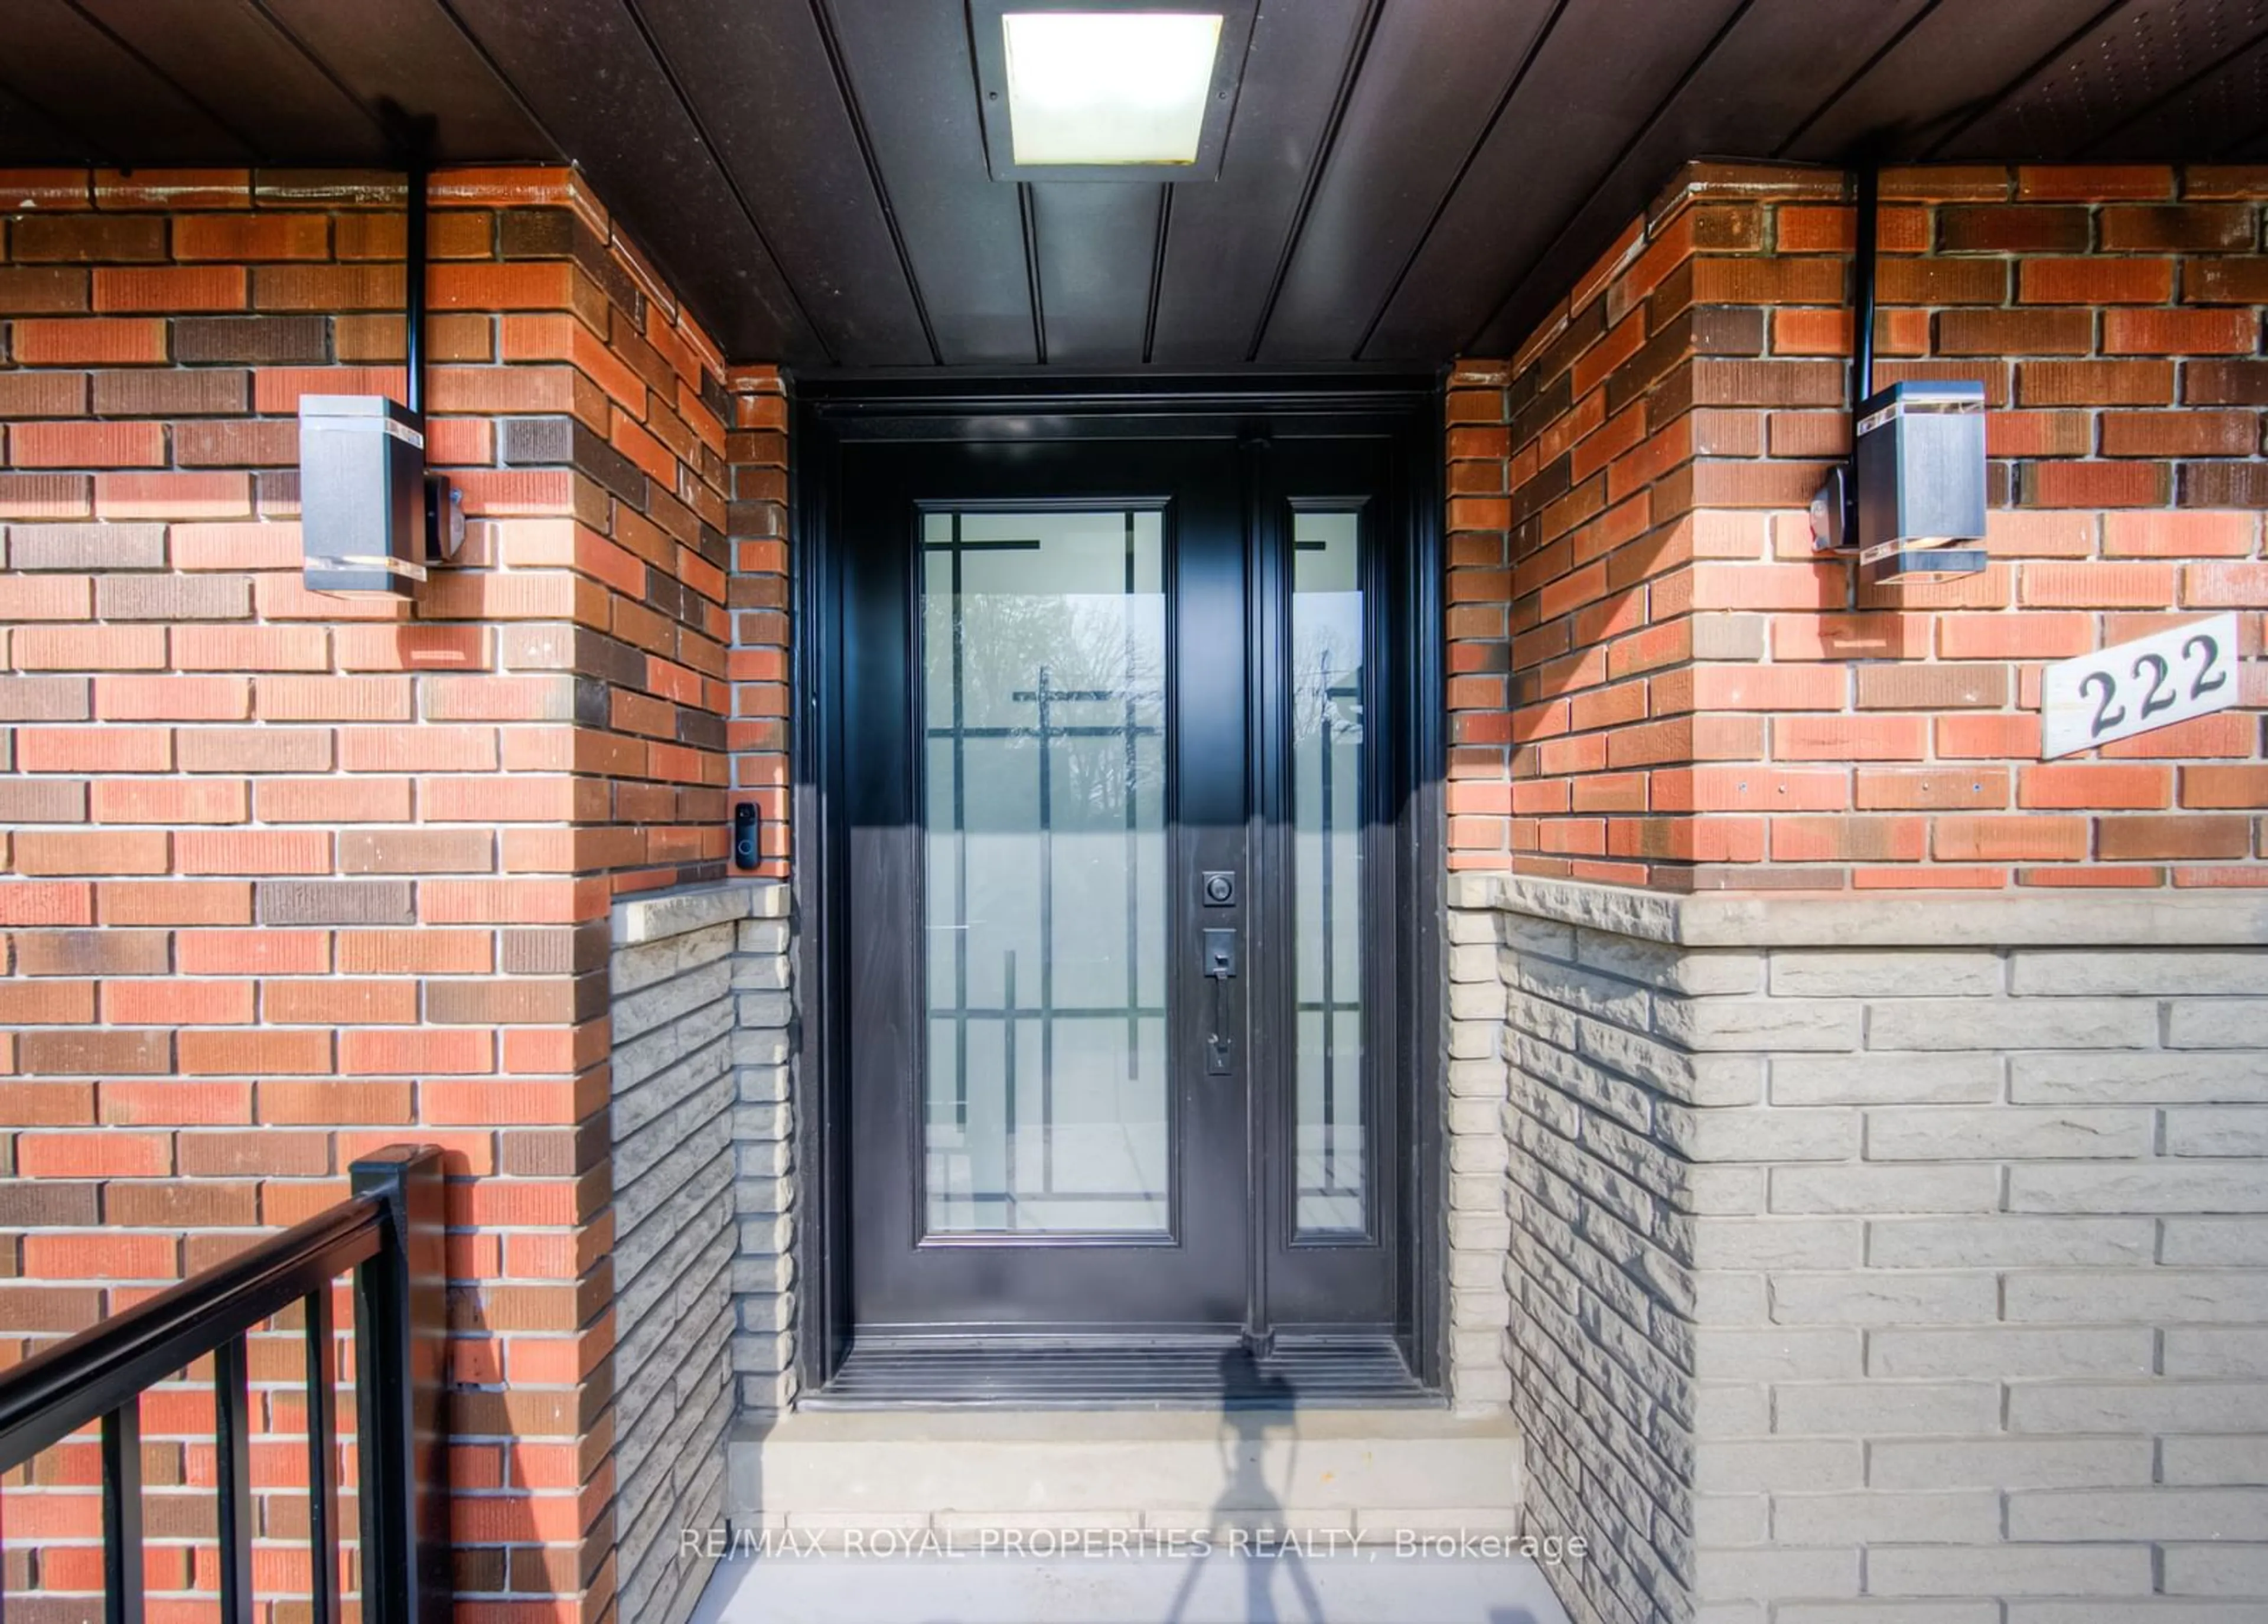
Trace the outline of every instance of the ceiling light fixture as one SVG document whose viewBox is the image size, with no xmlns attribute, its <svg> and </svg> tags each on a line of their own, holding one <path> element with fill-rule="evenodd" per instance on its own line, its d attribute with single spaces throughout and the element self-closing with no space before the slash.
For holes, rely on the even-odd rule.
<svg viewBox="0 0 2268 1624">
<path fill-rule="evenodd" d="M 1225 20 L 1219 12 L 1008 11 L 1001 17 L 1014 164 L 1020 166 L 1153 165 L 1192 165 L 1197 161 Z"/>
<path fill-rule="evenodd" d="M 1259 0 L 967 0 L 987 170 L 994 180 L 1025 182 L 1203 183 L 1220 178 Z"/>
</svg>

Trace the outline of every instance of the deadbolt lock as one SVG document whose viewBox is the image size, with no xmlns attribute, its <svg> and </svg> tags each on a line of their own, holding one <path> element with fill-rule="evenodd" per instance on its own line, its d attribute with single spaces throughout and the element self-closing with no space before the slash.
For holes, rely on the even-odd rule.
<svg viewBox="0 0 2268 1624">
<path fill-rule="evenodd" d="M 1215 907 L 1233 906 L 1236 899 L 1236 877 L 1233 871 L 1212 871 L 1204 872 L 1202 878 L 1202 895 L 1206 905 Z"/>
</svg>

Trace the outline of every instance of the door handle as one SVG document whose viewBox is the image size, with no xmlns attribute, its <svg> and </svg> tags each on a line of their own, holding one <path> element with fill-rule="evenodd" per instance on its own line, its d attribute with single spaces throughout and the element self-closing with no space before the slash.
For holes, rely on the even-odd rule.
<svg viewBox="0 0 2268 1624">
<path fill-rule="evenodd" d="M 1203 930 L 1203 973 L 1213 984 L 1211 1023 L 1206 1046 L 1206 1071 L 1208 1076 L 1227 1076 L 1233 1072 L 1233 1040 L 1229 1034 L 1227 982 L 1238 974 L 1237 932 L 1233 928 L 1207 928 Z"/>
</svg>

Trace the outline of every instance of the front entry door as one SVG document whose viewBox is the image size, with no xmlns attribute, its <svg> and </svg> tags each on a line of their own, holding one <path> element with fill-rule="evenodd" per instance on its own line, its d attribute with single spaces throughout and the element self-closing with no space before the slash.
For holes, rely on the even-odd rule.
<svg viewBox="0 0 2268 1624">
<path fill-rule="evenodd" d="M 849 1291 L 854 1337 L 1174 1334 L 1388 1331 L 1395 1317 L 1395 1110 L 1391 1077 L 1393 930 L 1381 928 L 1382 806 L 1370 726 L 1383 631 L 1373 607 L 1384 445 L 1351 438 L 1256 445 L 1226 437 L 846 445 L 841 465 L 850 1242 Z"/>
</svg>

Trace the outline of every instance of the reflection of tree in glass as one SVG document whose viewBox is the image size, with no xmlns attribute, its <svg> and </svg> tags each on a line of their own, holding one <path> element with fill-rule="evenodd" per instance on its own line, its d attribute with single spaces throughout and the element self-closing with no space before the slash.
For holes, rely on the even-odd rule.
<svg viewBox="0 0 2268 1624">
<path fill-rule="evenodd" d="M 1163 753 L 1157 737 L 1163 714 L 1162 604 L 1154 595 L 965 593 L 958 626 L 965 694 L 970 698 L 970 724 L 1014 729 L 1006 746 L 1012 753 L 1037 752 L 1042 672 L 1049 693 L 1052 812 L 1064 823 L 1123 824 L 1129 790 L 1145 803 L 1137 808 L 1146 824 L 1162 809 Z M 1132 723 L 1145 732 L 1130 756 L 1124 733 L 1130 698 Z M 1065 728 L 1114 731 L 1064 737 Z"/>
<path fill-rule="evenodd" d="M 1294 638 L 1292 720 L 1294 744 L 1307 744 L 1321 737 L 1326 711 L 1335 737 L 1359 736 L 1362 724 L 1359 654 L 1354 639 L 1346 628 L 1312 624 L 1299 628 Z"/>
</svg>

